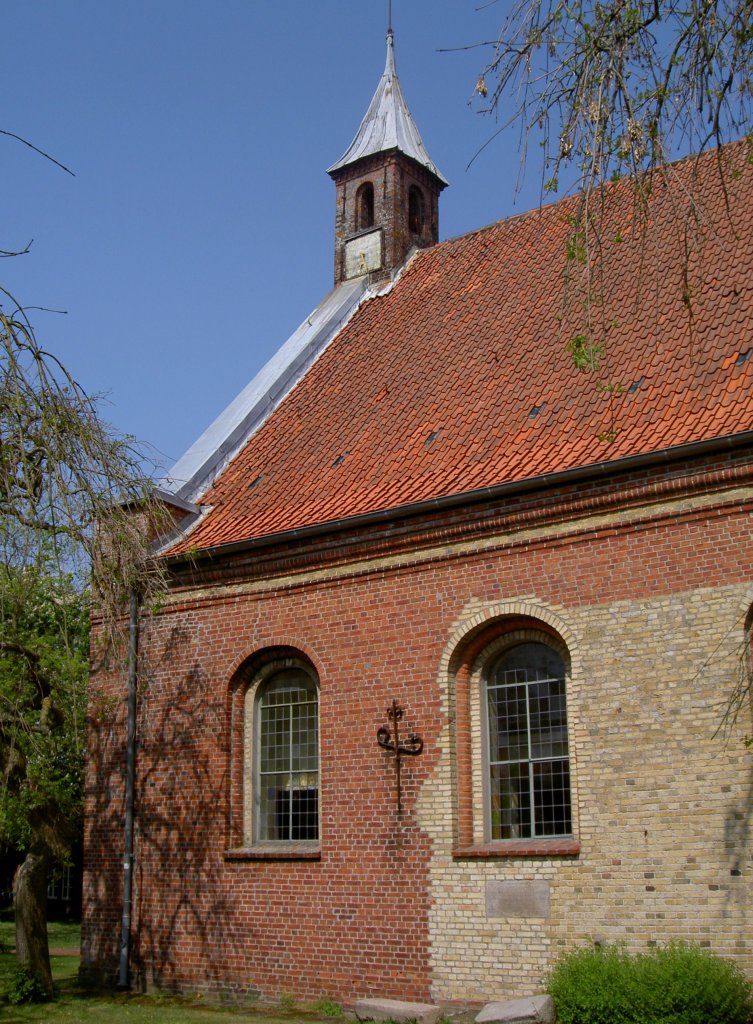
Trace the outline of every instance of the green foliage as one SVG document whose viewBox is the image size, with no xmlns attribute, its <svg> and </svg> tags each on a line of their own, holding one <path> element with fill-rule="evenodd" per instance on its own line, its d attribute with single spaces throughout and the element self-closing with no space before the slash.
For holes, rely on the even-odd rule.
<svg viewBox="0 0 753 1024">
<path fill-rule="evenodd" d="M 597 385 L 597 390 L 601 393 L 610 396 L 616 396 L 618 397 L 624 394 L 626 388 L 621 383 L 613 381 L 606 382 L 599 382 Z"/>
<path fill-rule="evenodd" d="M 31 969 L 25 965 L 17 965 L 12 972 L 6 988 L 6 998 L 12 1005 L 19 1005 L 27 1003 L 34 1003 L 45 1002 L 50 998 L 43 984 Z"/>
<path fill-rule="evenodd" d="M 41 833 L 53 856 L 64 859 L 81 820 L 85 698 L 88 669 L 88 601 L 69 577 L 49 573 L 48 567 L 19 569 L 0 565 L 0 766 L 0 841 L 22 850 Z"/>
<path fill-rule="evenodd" d="M 328 997 L 322 997 L 313 1004 L 312 1008 L 316 1014 L 326 1017 L 336 1018 L 343 1016 L 343 1008 L 338 1002 L 334 1001 Z"/>
<path fill-rule="evenodd" d="M 732 962 L 719 958 L 708 950 L 687 943 L 677 942 L 643 954 L 631 955 L 621 946 L 577 949 L 563 957 L 550 976 L 548 990 L 554 1000 L 558 1024 L 746 1024 L 753 1010 L 750 985 Z"/>
<path fill-rule="evenodd" d="M 47 922 L 47 932 L 50 945 L 60 947 L 78 949 L 80 945 L 81 927 L 79 923 L 70 921 Z M 7 920 L 0 920 L 0 955 L 9 951 L 15 944 L 15 921 L 11 918 Z"/>
<path fill-rule="evenodd" d="M 586 232 L 580 229 L 574 232 L 567 238 L 565 246 L 567 260 L 580 264 L 584 264 L 587 262 L 588 254 Z"/>
<path fill-rule="evenodd" d="M 600 342 L 591 339 L 586 335 L 581 333 L 573 336 L 568 343 L 566 348 L 571 357 L 576 368 L 582 372 L 598 370 L 604 354 L 604 345 Z"/>
</svg>

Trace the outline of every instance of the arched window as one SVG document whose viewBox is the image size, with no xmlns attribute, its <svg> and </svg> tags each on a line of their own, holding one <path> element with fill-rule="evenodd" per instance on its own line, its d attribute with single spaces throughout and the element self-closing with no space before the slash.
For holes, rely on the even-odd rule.
<svg viewBox="0 0 753 1024">
<path fill-rule="evenodd" d="M 531 839 L 570 836 L 572 831 L 568 739 L 565 685 L 566 670 L 563 656 L 546 643 L 530 641 L 510 646 L 488 666 L 485 677 L 488 755 L 488 827 L 490 840 Z"/>
<path fill-rule="evenodd" d="M 415 185 L 411 185 L 409 189 L 408 204 L 408 214 L 409 230 L 412 234 L 421 235 L 424 229 L 425 217 L 425 201 L 422 191 Z"/>
<path fill-rule="evenodd" d="M 255 842 L 318 840 L 319 833 L 318 687 L 311 675 L 301 667 L 289 667 L 276 672 L 264 681 L 256 691 L 254 703 L 255 735 L 254 782 L 254 838 Z"/>
<path fill-rule="evenodd" d="M 359 187 L 356 194 L 356 230 L 364 230 L 374 226 L 374 185 L 370 182 L 366 182 Z"/>
</svg>

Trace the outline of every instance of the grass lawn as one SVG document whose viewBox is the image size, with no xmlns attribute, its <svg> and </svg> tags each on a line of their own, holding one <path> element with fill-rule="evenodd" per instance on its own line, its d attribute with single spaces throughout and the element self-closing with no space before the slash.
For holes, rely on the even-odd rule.
<svg viewBox="0 0 753 1024">
<path fill-rule="evenodd" d="M 80 923 L 64 923 L 48 922 L 48 939 L 51 948 L 79 948 L 80 940 Z M 8 950 L 13 948 L 15 944 L 15 923 L 11 920 L 1 920 L 0 925 L 0 950 Z"/>
<path fill-rule="evenodd" d="M 15 957 L 7 951 L 0 954 L 0 1018 L 4 1024 L 25 1024 L 33 1022 L 48 1024 L 98 1024 L 104 1020 L 109 1024 L 226 1024 L 326 1024 L 335 1024 L 335 1005 L 323 1003 L 318 1012 L 309 1008 L 263 1006 L 244 1011 L 210 1007 L 193 1000 L 156 996 L 142 996 L 117 993 L 92 993 L 78 987 L 79 956 L 51 957 L 52 974 L 59 993 L 55 1002 L 37 1005 L 13 1006 L 5 1000 L 5 988 L 15 966 Z M 79 925 L 49 923 L 48 934 L 51 947 L 79 948 Z M 13 922 L 0 922 L 0 948 L 10 949 L 16 943 Z"/>
<path fill-rule="evenodd" d="M 30 1024 L 34 1022 L 49 1024 L 99 1024 L 105 1020 L 108 1024 L 226 1024 L 317 1024 L 325 1019 L 305 1011 L 285 1010 L 268 1007 L 241 1011 L 217 1008 L 202 1007 L 188 1001 L 131 996 L 114 995 L 109 997 L 67 994 L 62 994 L 56 1002 L 41 1005 L 16 1007 L 5 1004 L 0 1008 L 3 1024 Z"/>
</svg>

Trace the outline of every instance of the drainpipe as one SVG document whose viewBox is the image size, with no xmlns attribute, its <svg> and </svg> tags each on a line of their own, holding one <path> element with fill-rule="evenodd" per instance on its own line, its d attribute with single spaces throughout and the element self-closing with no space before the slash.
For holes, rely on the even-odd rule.
<svg viewBox="0 0 753 1024">
<path fill-rule="evenodd" d="M 123 862 L 123 902 L 120 947 L 119 981 L 117 986 L 122 989 L 129 989 L 129 963 L 133 873 L 134 792 L 135 788 L 136 720 L 137 673 L 139 625 L 139 602 L 137 594 L 133 591 L 130 598 L 130 609 L 128 659 L 127 736 L 126 752 L 127 756 L 126 773 L 124 853 Z"/>
</svg>

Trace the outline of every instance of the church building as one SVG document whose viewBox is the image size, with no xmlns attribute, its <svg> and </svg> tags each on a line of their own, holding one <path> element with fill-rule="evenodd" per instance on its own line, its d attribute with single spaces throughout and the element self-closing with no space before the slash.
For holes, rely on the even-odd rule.
<svg viewBox="0 0 753 1024">
<path fill-rule="evenodd" d="M 176 526 L 159 548 L 169 585 L 159 609 L 140 613 L 128 968 L 133 984 L 243 999 L 387 997 L 453 1006 L 539 993 L 556 958 L 575 945 L 621 942 L 634 951 L 682 938 L 733 958 L 753 977 L 751 825 L 753 761 L 743 739 L 753 728 L 747 696 L 753 599 L 753 165 L 746 141 L 673 165 L 676 191 L 657 178 L 645 220 L 637 221 L 630 181 L 607 185 L 598 194 L 601 245 L 599 290 L 581 298 L 565 259 L 579 197 L 568 198 L 439 243 L 439 208 L 446 181 L 429 155 L 400 89 L 390 31 L 384 73 L 354 141 L 328 171 L 334 183 L 334 289 L 173 468 L 162 486 Z M 94 671 L 90 697 L 82 969 L 89 976 L 117 977 L 121 946 L 128 672 L 115 658 Z M 693 183 L 693 219 L 678 219 L 676 196 Z M 585 300 L 595 335 L 582 345 Z"/>
</svg>

